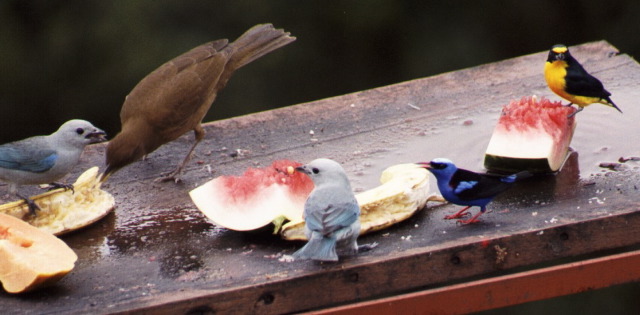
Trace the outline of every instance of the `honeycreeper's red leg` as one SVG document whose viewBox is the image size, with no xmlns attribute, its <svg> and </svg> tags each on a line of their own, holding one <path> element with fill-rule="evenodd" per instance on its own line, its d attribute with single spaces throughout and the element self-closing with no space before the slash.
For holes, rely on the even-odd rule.
<svg viewBox="0 0 640 315">
<path fill-rule="evenodd" d="M 456 213 L 452 215 L 448 215 L 443 218 L 445 219 L 458 219 L 466 215 L 465 211 L 469 209 L 472 206 L 467 206 Z"/>
<path fill-rule="evenodd" d="M 483 214 L 483 211 L 479 211 L 477 214 L 468 220 L 458 220 L 457 223 L 464 224 L 462 225 L 477 223 L 481 221 L 477 219 L 479 216 Z"/>
</svg>

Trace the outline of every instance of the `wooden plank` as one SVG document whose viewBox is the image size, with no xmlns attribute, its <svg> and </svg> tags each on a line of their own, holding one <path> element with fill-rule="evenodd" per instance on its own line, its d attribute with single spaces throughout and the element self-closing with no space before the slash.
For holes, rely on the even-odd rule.
<svg viewBox="0 0 640 315">
<path fill-rule="evenodd" d="M 284 158 L 305 161 L 322 156 L 334 158 L 342 163 L 350 174 L 363 173 L 352 177 L 357 188 L 375 185 L 377 167 L 410 161 L 407 151 L 398 156 L 394 150 L 403 149 L 414 139 L 418 144 L 443 138 L 443 147 L 463 159 L 466 153 L 440 134 L 421 136 L 420 132 L 452 125 L 450 117 L 497 117 L 499 107 L 511 99 L 546 90 L 541 74 L 541 60 L 545 60 L 545 51 L 535 54 L 380 88 L 206 124 L 207 135 L 189 166 L 181 184 L 157 183 L 153 180 L 176 165 L 192 142 L 191 134 L 164 146 L 143 161 L 135 163 L 112 176 L 104 187 L 116 196 L 116 212 L 92 227 L 63 238 L 80 256 L 76 269 L 54 287 L 18 297 L 0 294 L 0 306 L 9 313 L 179 313 L 208 310 L 224 313 L 289 313 L 325 307 L 408 292 L 555 261 L 640 244 L 639 195 L 635 186 L 640 176 L 635 170 L 594 177 L 587 183 L 580 178 L 577 157 L 571 160 L 563 173 L 554 177 L 537 179 L 511 191 L 492 204 L 494 212 L 487 214 L 483 224 L 461 227 L 441 218 L 455 206 L 431 207 L 391 229 L 363 237 L 361 242 L 379 242 L 375 250 L 330 265 L 303 261 L 285 263 L 277 260 L 278 255 L 290 254 L 302 245 L 284 241 L 264 230 L 251 233 L 229 231 L 211 224 L 191 203 L 187 191 L 217 175 L 239 174 L 250 166 L 267 165 L 274 160 Z M 572 47 L 574 55 L 592 55 L 588 65 L 600 74 L 622 78 L 615 91 L 627 90 L 632 96 L 640 79 L 640 66 L 630 57 L 623 55 L 610 57 L 615 48 L 604 41 Z M 92 165 L 103 165 L 104 145 L 96 145 L 87 150 L 78 172 Z M 213 175 L 207 171 L 207 164 L 214 170 Z M 375 164 L 368 168 L 362 161 Z"/>
<path fill-rule="evenodd" d="M 378 259 L 367 257 L 366 262 L 356 265 L 345 264 L 338 268 L 325 268 L 312 275 L 308 275 L 221 292 L 189 292 L 184 294 L 158 297 L 136 301 L 138 311 L 166 314 L 188 312 L 195 309 L 209 309 L 215 312 L 229 312 L 271 314 L 315 308 L 322 305 L 333 305 L 372 297 L 391 295 L 426 286 L 442 284 L 452 281 L 466 279 L 477 275 L 490 274 L 499 271 L 548 262 L 550 257 L 557 259 L 574 257 L 590 253 L 593 249 L 602 250 L 618 248 L 640 243 L 640 211 L 634 213 L 561 226 L 543 230 L 506 236 L 494 239 L 468 240 L 453 246 L 449 244 L 440 248 L 418 248 L 402 255 Z M 603 230 L 610 231 L 611 235 L 597 232 Z M 158 301 L 162 301 L 161 305 L 154 305 Z M 587 234 L 589 238 L 581 238 Z"/>
<path fill-rule="evenodd" d="M 309 314 L 415 314 L 419 313 L 438 314 L 463 314 L 498 308 L 592 290 L 634 281 L 640 281 L 640 250 L 631 252 L 523 272 L 510 275 L 480 280 L 428 290 L 344 306 L 309 312 Z"/>
</svg>

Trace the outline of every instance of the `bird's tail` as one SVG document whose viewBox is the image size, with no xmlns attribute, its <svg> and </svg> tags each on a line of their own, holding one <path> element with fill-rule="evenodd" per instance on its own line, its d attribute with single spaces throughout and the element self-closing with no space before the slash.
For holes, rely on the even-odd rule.
<svg viewBox="0 0 640 315">
<path fill-rule="evenodd" d="M 297 259 L 309 259 L 321 261 L 338 261 L 338 257 L 336 251 L 336 239 L 331 237 L 324 237 L 317 233 L 313 233 L 309 241 L 300 249 L 293 254 L 293 257 Z"/>
<path fill-rule="evenodd" d="M 608 106 L 612 107 L 619 111 L 621 114 L 622 112 L 618 106 L 610 99 L 611 98 L 607 96 L 607 97 L 601 99 L 602 101 L 601 103 Z"/>
<path fill-rule="evenodd" d="M 296 40 L 296 38 L 291 36 L 289 32 L 285 32 L 281 29 L 275 29 L 272 24 L 259 24 L 248 30 L 232 43 L 236 51 L 230 59 L 229 64 L 233 69 L 237 69 L 271 52 Z"/>
<path fill-rule="evenodd" d="M 524 179 L 529 178 L 533 176 L 533 174 L 528 171 L 522 171 L 515 174 L 510 175 L 502 178 L 501 180 L 506 183 L 513 183 Z"/>
</svg>

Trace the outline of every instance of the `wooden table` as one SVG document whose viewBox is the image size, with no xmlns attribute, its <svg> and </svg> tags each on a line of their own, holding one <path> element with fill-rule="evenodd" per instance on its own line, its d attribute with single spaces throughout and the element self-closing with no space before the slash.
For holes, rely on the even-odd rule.
<svg viewBox="0 0 640 315">
<path fill-rule="evenodd" d="M 417 162 L 406 147 L 440 139 L 451 146 L 452 158 L 480 165 L 483 151 L 466 158 L 459 154 L 455 139 L 437 131 L 464 127 L 464 121 L 482 126 L 480 119 L 498 116 L 501 106 L 514 99 L 536 92 L 554 98 L 546 87 L 541 73 L 546 51 L 535 54 L 384 87 L 206 124 L 206 135 L 180 184 L 152 182 L 157 176 L 174 168 L 193 141 L 189 134 L 151 154 L 147 160 L 134 163 L 111 177 L 104 187 L 116 197 L 117 210 L 95 225 L 62 238 L 80 255 L 76 269 L 53 287 L 16 297 L 0 292 L 0 305 L 4 313 L 160 313 L 277 313 L 298 312 L 369 300 L 374 300 L 358 309 L 388 310 L 382 306 L 405 302 L 406 310 L 436 310 L 448 304 L 426 304 L 414 299 L 431 290 L 455 289 L 456 283 L 481 285 L 473 281 L 500 279 L 495 276 L 517 278 L 521 271 L 566 262 L 569 258 L 579 262 L 606 253 L 622 253 L 627 258 L 636 256 L 628 249 L 640 245 L 640 221 L 638 184 L 640 176 L 634 167 L 591 177 L 580 176 L 578 154 L 571 157 L 560 174 L 533 179 L 504 194 L 490 206 L 494 211 L 481 217 L 482 223 L 464 227 L 441 218 L 458 206 L 433 204 L 392 228 L 362 237 L 360 243 L 379 242 L 376 249 L 331 265 L 306 261 L 282 262 L 277 259 L 298 249 L 302 243 L 283 241 L 267 229 L 251 232 L 230 231 L 210 223 L 192 204 L 187 192 L 217 175 L 242 173 L 249 166 L 266 166 L 274 160 L 285 158 L 306 162 L 318 157 L 329 157 L 342 162 L 359 189 L 372 188 L 379 169 L 398 163 Z M 615 55 L 616 49 L 603 41 L 572 47 L 573 55 L 590 56 L 585 63 L 601 77 L 615 78 L 615 96 L 636 89 L 640 78 L 640 67 L 630 56 Z M 504 301 L 497 295 L 468 303 L 467 309 L 451 306 L 449 312 L 464 312 L 524 302 L 526 298 Z M 640 279 L 637 271 L 582 287 L 569 284 L 558 295 Z M 104 165 L 104 145 L 93 145 L 83 156 L 82 164 L 75 175 L 92 165 Z M 627 116 L 635 115 L 628 104 L 619 104 Z M 486 292 L 476 286 L 469 294 Z M 434 152 L 447 152 L 447 146 L 441 146 Z M 350 307 L 336 310 L 358 311 Z M 438 156 L 424 156 L 424 161 Z M 528 300 L 548 297 L 532 296 Z"/>
</svg>

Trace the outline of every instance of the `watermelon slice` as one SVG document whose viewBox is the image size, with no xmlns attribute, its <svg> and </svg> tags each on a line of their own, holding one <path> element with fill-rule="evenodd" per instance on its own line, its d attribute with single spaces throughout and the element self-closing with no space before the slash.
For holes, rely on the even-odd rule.
<svg viewBox="0 0 640 315">
<path fill-rule="evenodd" d="M 211 220 L 218 225 L 234 230 L 243 231 L 258 229 L 282 217 L 292 221 L 302 221 L 302 215 L 304 208 L 304 204 L 314 185 L 306 174 L 295 172 L 294 168 L 303 164 L 287 160 L 279 160 L 264 168 L 250 168 L 241 176 L 220 176 L 190 191 L 190 196 L 197 207 Z M 280 229 L 277 223 L 276 231 Z"/>
<path fill-rule="evenodd" d="M 539 100 L 534 96 L 512 101 L 504 107 L 499 120 L 491 138 L 485 156 L 484 165 L 489 171 L 506 172 L 515 172 L 525 170 L 535 173 L 557 172 L 567 158 L 570 143 L 576 126 L 575 116 L 569 117 L 576 109 L 563 105 L 558 101 L 552 102 L 543 97 Z"/>
</svg>

